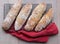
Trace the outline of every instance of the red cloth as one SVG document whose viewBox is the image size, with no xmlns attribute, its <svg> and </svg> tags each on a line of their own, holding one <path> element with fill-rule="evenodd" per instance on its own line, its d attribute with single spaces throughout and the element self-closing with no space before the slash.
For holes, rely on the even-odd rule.
<svg viewBox="0 0 60 44">
<path fill-rule="evenodd" d="M 30 32 L 26 31 L 23 29 L 20 30 L 16 32 L 14 29 L 14 23 L 8 31 L 6 31 L 6 32 L 16 37 L 25 41 L 32 42 L 47 42 L 49 37 L 49 36 L 53 35 L 58 34 L 58 30 L 56 25 L 54 24 L 56 23 L 50 23 L 46 28 L 39 32 L 32 31 Z"/>
</svg>

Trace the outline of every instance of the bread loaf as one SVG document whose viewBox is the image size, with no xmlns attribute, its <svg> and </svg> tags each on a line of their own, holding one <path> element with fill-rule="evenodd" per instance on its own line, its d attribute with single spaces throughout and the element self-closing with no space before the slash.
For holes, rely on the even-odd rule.
<svg viewBox="0 0 60 44">
<path fill-rule="evenodd" d="M 53 17 L 52 13 L 52 9 L 51 7 L 48 11 L 42 18 L 37 25 L 35 29 L 35 31 L 40 31 L 48 25 L 51 21 Z"/>
<path fill-rule="evenodd" d="M 21 29 L 21 28 L 26 21 L 30 13 L 32 8 L 32 4 L 28 3 L 25 5 L 24 5 L 16 19 L 15 24 L 15 29 L 16 31 L 20 29 Z"/>
<path fill-rule="evenodd" d="M 11 8 L 3 22 L 2 27 L 4 30 L 8 30 L 12 24 L 18 14 L 19 10 L 21 9 L 22 1 L 23 0 L 17 0 L 19 1 L 15 3 Z"/>
<path fill-rule="evenodd" d="M 25 28 L 25 30 L 29 31 L 33 30 L 33 29 L 38 22 L 41 18 L 43 14 L 46 9 L 46 4 L 44 3 L 42 3 L 38 5 L 37 6 L 33 11 L 32 14 L 29 18 L 24 28 Z"/>
</svg>

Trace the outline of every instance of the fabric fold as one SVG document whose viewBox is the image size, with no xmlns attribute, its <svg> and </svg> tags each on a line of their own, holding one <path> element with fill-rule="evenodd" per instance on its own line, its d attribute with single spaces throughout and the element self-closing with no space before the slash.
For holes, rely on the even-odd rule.
<svg viewBox="0 0 60 44">
<path fill-rule="evenodd" d="M 6 31 L 8 33 L 18 38 L 28 42 L 47 42 L 50 36 L 58 34 L 58 29 L 55 23 L 53 22 L 54 23 L 50 23 L 46 28 L 39 32 L 31 31 L 30 32 L 23 30 L 25 29 L 18 30 L 20 31 L 15 31 L 14 26 L 14 24 L 12 25 L 10 29 Z"/>
</svg>

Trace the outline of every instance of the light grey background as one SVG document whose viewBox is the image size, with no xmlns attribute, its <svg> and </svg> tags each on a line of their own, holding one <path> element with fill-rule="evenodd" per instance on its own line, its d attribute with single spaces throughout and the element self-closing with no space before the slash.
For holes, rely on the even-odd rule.
<svg viewBox="0 0 60 44">
<path fill-rule="evenodd" d="M 14 37 L 9 34 L 7 34 L 3 31 L 1 27 L 3 20 L 4 14 L 3 13 L 4 9 L 2 8 L 4 8 L 4 4 L 7 3 L 12 3 L 12 4 L 16 2 L 18 0 L 0 0 L 0 43 L 3 44 L 60 44 L 59 40 L 60 42 L 60 32 L 59 33 L 58 35 L 51 37 L 50 38 L 48 42 L 46 43 L 30 43 L 19 40 L 18 39 Z M 42 2 L 51 3 L 53 4 L 53 7 L 54 13 L 53 13 L 55 17 L 54 16 L 54 20 L 59 30 L 60 31 L 60 25 L 59 26 L 60 22 L 60 19 L 59 21 L 60 14 L 59 16 L 60 12 L 60 7 L 59 9 L 60 5 L 59 0 L 23 0 L 23 3 L 31 2 L 32 3 L 38 3 Z"/>
</svg>

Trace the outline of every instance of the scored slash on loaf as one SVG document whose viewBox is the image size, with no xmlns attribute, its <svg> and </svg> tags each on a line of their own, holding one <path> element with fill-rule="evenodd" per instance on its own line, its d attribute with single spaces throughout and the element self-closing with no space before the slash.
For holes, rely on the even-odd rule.
<svg viewBox="0 0 60 44">
<path fill-rule="evenodd" d="M 32 4 L 28 3 L 25 5 L 24 5 L 16 19 L 14 27 L 15 27 L 15 31 L 16 30 L 22 29 L 21 28 L 26 21 L 32 9 Z"/>
<path fill-rule="evenodd" d="M 51 21 L 53 17 L 52 13 L 52 9 L 51 7 L 48 11 L 42 18 L 37 25 L 35 29 L 35 31 L 40 31 L 48 25 Z"/>
<path fill-rule="evenodd" d="M 25 30 L 29 31 L 33 30 L 33 29 L 41 18 L 43 14 L 46 9 L 46 4 L 44 3 L 39 4 L 33 11 L 32 14 L 29 18 L 24 28 L 25 28 Z"/>
<path fill-rule="evenodd" d="M 22 1 L 23 0 L 18 0 L 18 2 L 17 2 L 12 6 L 5 19 L 2 25 L 2 27 L 4 30 L 8 30 L 12 24 L 18 14 L 19 10 L 21 9 Z"/>
</svg>

